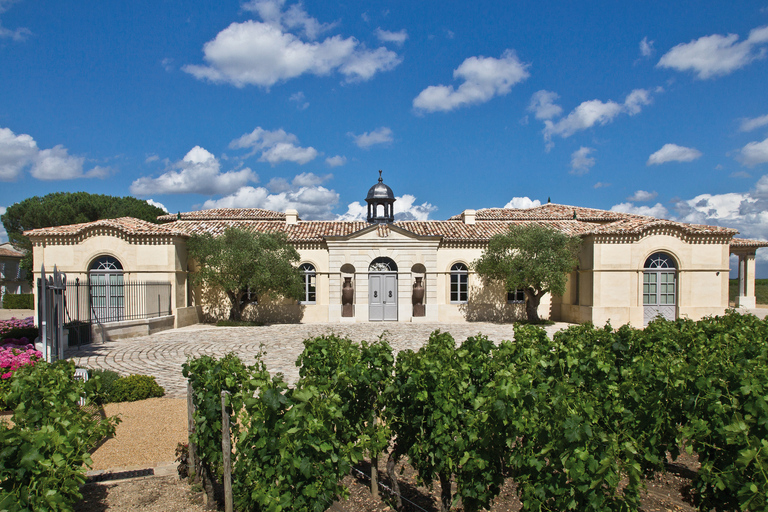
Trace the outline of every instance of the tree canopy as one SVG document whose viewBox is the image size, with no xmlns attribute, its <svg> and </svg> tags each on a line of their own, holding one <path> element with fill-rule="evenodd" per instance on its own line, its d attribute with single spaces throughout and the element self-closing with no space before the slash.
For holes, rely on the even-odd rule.
<svg viewBox="0 0 768 512">
<path fill-rule="evenodd" d="M 565 293 L 567 276 L 578 264 L 577 256 L 582 242 L 579 237 L 569 236 L 553 228 L 533 223 L 532 224 L 511 226 L 509 232 L 491 238 L 488 246 L 480 258 L 472 264 L 476 272 L 486 280 L 502 282 L 507 291 L 524 290 L 526 298 L 526 312 L 529 321 L 539 321 L 537 309 L 541 299 L 548 291 L 557 296 Z"/>
<path fill-rule="evenodd" d="M 26 255 L 22 262 L 22 267 L 32 276 L 32 258 L 31 243 L 22 233 L 27 230 L 87 222 L 129 216 L 151 222 L 157 222 L 157 217 L 167 212 L 142 200 L 132 197 L 118 197 L 80 192 L 58 192 L 40 196 L 34 196 L 9 206 L 1 218 L 10 242 L 16 247 L 26 251 Z"/>
<path fill-rule="evenodd" d="M 284 234 L 255 233 L 237 228 L 229 228 L 216 238 L 209 234 L 191 236 L 187 244 L 189 256 L 197 262 L 197 270 L 190 276 L 195 285 L 203 285 L 213 288 L 221 288 L 229 298 L 231 305 L 230 320 L 240 320 L 244 306 L 268 295 L 299 299 L 303 290 L 301 274 L 297 266 L 300 259 L 298 252 L 288 242 Z"/>
</svg>

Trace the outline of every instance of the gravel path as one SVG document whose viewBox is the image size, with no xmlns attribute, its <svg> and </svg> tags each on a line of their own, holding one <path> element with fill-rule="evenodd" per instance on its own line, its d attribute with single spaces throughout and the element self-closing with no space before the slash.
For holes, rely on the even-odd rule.
<svg viewBox="0 0 768 512">
<path fill-rule="evenodd" d="M 431 332 L 438 329 L 450 332 L 458 343 L 481 332 L 495 342 L 513 339 L 513 324 L 474 323 L 458 324 L 368 323 L 340 324 L 323 323 L 318 324 L 281 324 L 258 327 L 218 327 L 202 324 L 161 332 L 153 335 L 90 345 L 67 351 L 65 355 L 75 360 L 78 366 L 113 370 L 122 375 L 137 374 L 154 375 L 158 383 L 166 389 L 166 397 L 183 399 L 186 395 L 186 382 L 181 373 L 181 366 L 187 359 L 204 354 L 220 357 L 230 352 L 236 352 L 246 364 L 250 364 L 263 347 L 265 364 L 272 375 L 282 372 L 289 383 L 297 382 L 299 376 L 295 361 L 303 349 L 303 340 L 321 335 L 333 333 L 357 341 L 378 339 L 382 334 L 390 343 L 396 352 L 407 349 L 416 350 L 426 343 Z M 549 335 L 571 324 L 557 323 L 546 328 Z"/>
</svg>

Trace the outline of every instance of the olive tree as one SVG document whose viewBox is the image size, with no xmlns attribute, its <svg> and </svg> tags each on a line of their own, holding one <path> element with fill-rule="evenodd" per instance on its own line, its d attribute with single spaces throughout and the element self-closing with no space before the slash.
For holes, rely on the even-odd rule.
<svg viewBox="0 0 768 512">
<path fill-rule="evenodd" d="M 191 275 L 192 284 L 223 289 L 230 301 L 230 320 L 240 320 L 245 306 L 267 295 L 296 299 L 300 298 L 302 290 L 301 274 L 297 266 L 300 258 L 298 252 L 288 242 L 285 234 L 257 233 L 232 227 L 215 237 L 210 234 L 192 235 L 187 244 L 190 258 L 196 262 L 197 268 Z"/>
<path fill-rule="evenodd" d="M 570 236 L 548 226 L 531 223 L 511 226 L 507 233 L 493 236 L 481 257 L 473 263 L 473 268 L 485 281 L 494 281 L 503 283 L 507 291 L 523 290 L 526 298 L 526 313 L 529 321 L 538 321 L 538 307 L 543 296 L 549 292 L 555 295 L 561 295 L 565 292 L 568 274 L 578 265 L 577 257 L 582 240 L 576 236 Z"/>
</svg>

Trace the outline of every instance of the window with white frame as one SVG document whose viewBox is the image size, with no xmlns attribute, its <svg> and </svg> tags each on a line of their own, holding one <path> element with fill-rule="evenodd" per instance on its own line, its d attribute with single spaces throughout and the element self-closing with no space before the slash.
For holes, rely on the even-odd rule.
<svg viewBox="0 0 768 512">
<path fill-rule="evenodd" d="M 304 288 L 302 301 L 300 299 L 301 304 L 316 304 L 316 271 L 314 266 L 309 263 L 305 263 L 300 266 Z"/>
<path fill-rule="evenodd" d="M 450 303 L 468 303 L 468 269 L 466 265 L 462 263 L 456 263 L 451 267 L 450 282 Z"/>
<path fill-rule="evenodd" d="M 507 302 L 513 304 L 524 303 L 526 299 L 525 295 L 525 291 L 520 289 L 515 290 L 507 292 Z"/>
</svg>

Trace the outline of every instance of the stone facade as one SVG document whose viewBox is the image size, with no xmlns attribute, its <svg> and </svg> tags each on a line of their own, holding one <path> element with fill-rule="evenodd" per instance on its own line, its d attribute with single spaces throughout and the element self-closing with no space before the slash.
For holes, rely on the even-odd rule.
<svg viewBox="0 0 768 512">
<path fill-rule="evenodd" d="M 245 317 L 268 322 L 365 322 L 379 319 L 400 322 L 450 323 L 480 321 L 508 322 L 525 317 L 525 307 L 499 285 L 485 284 L 472 270 L 472 263 L 480 257 L 491 236 L 505 232 L 513 224 L 540 223 L 583 239 L 578 269 L 570 275 L 566 293 L 561 297 L 545 296 L 538 311 L 541 317 L 562 321 L 625 324 L 641 327 L 658 314 L 695 319 L 724 312 L 728 305 L 729 254 L 740 254 L 743 270 L 739 301 L 741 305 L 754 303 L 754 258 L 756 249 L 768 246 L 768 242 L 734 239 L 735 230 L 720 227 L 688 225 L 657 218 L 549 203 L 535 208 L 470 210 L 444 221 L 389 221 L 376 218 L 371 222 L 302 221 L 295 211 L 279 212 L 257 209 L 218 209 L 163 216 L 159 225 L 127 218 L 25 232 L 33 242 L 35 266 L 57 267 L 71 278 L 86 279 L 94 261 L 108 255 L 121 263 L 124 280 L 160 280 L 172 283 L 172 306 L 178 326 L 197 320 L 199 307 L 207 318 L 225 317 L 229 309 L 225 298 L 213 290 L 189 289 L 186 239 L 195 233 L 220 233 L 233 226 L 260 232 L 283 232 L 314 273 L 307 277 L 312 289 L 300 303 L 271 303 L 266 300 L 246 308 Z M 344 311 L 341 292 L 346 280 L 353 286 L 353 306 Z M 423 285 L 423 305 L 414 316 L 413 296 L 416 279 Z"/>
</svg>

